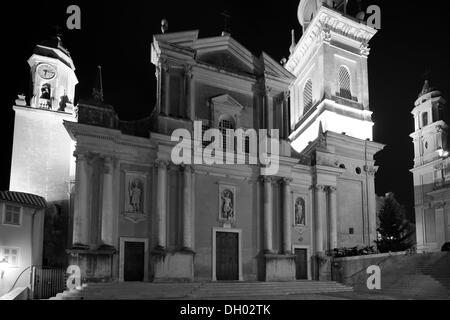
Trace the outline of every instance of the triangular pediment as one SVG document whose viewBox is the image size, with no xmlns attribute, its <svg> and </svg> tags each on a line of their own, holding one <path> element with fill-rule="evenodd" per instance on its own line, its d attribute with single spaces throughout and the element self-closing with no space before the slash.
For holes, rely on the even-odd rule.
<svg viewBox="0 0 450 320">
<path fill-rule="evenodd" d="M 216 106 L 217 107 L 222 107 L 239 111 L 245 108 L 235 99 L 226 93 L 225 95 L 221 95 L 213 98 L 211 100 L 212 105 Z"/>
<path fill-rule="evenodd" d="M 295 80 L 295 76 L 287 70 L 279 63 L 277 62 L 267 54 L 264 51 L 261 55 L 261 59 L 263 63 L 264 67 L 264 72 L 266 75 L 270 75 L 274 77 Z"/>
<path fill-rule="evenodd" d="M 198 40 L 194 46 L 194 48 L 197 52 L 197 61 L 205 63 L 217 67 L 221 69 L 239 73 L 245 73 L 253 75 L 257 73 L 260 68 L 256 59 L 253 54 L 235 40 L 229 36 L 210 38 Z"/>
</svg>

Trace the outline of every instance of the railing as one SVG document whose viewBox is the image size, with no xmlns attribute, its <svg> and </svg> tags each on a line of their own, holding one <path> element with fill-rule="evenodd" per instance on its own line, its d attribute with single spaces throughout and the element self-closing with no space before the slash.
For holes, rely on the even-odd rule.
<svg viewBox="0 0 450 320">
<path fill-rule="evenodd" d="M 31 281 L 32 287 L 32 299 L 48 299 L 55 296 L 59 293 L 62 293 L 66 288 L 66 270 L 58 268 L 49 268 L 45 267 L 33 266 L 32 269 Z"/>
<path fill-rule="evenodd" d="M 44 109 L 51 109 L 51 100 L 45 99 L 39 99 L 39 108 Z"/>
</svg>

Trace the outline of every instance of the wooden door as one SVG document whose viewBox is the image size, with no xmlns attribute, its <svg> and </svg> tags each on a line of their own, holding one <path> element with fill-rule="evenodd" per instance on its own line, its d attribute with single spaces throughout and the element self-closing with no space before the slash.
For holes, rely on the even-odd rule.
<svg viewBox="0 0 450 320">
<path fill-rule="evenodd" d="M 125 257 L 124 266 L 124 281 L 137 282 L 144 281 L 145 255 L 145 244 L 142 242 L 125 242 L 124 251 L 125 249 L 124 259 Z"/>
<path fill-rule="evenodd" d="M 299 280 L 307 280 L 308 278 L 308 264 L 307 249 L 295 249 L 296 265 L 296 279 Z"/>
<path fill-rule="evenodd" d="M 216 237 L 216 277 L 218 281 L 235 281 L 239 280 L 239 261 L 238 251 L 239 241 L 239 237 L 238 233 L 217 232 Z"/>
</svg>

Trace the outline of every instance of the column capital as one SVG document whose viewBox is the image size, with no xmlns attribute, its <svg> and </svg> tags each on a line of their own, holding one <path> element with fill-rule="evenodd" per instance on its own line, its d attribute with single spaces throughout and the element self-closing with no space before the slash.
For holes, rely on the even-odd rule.
<svg viewBox="0 0 450 320">
<path fill-rule="evenodd" d="M 184 66 L 185 74 L 189 79 L 192 79 L 193 77 L 193 65 L 189 64 L 185 64 Z"/>
<path fill-rule="evenodd" d="M 293 178 L 285 177 L 280 178 L 278 181 L 280 184 L 286 185 L 290 185 L 293 181 Z"/>
<path fill-rule="evenodd" d="M 166 72 L 166 73 L 170 73 L 170 67 L 168 63 L 167 59 L 163 58 L 164 59 L 160 59 L 160 63 L 159 64 L 162 70 Z"/>
<path fill-rule="evenodd" d="M 312 187 L 311 185 L 311 190 L 323 192 L 326 192 L 328 188 L 328 186 L 324 185 L 313 185 Z"/>
<path fill-rule="evenodd" d="M 276 179 L 275 177 L 271 176 L 260 176 L 260 181 L 264 183 L 273 183 Z"/>
<path fill-rule="evenodd" d="M 337 187 L 333 186 L 327 186 L 327 190 L 330 192 L 336 192 L 337 191 Z"/>
<path fill-rule="evenodd" d="M 161 169 L 169 169 L 169 167 L 171 163 L 169 160 L 159 160 L 159 159 L 155 161 L 154 164 L 155 167 Z"/>
<path fill-rule="evenodd" d="M 378 168 L 371 166 L 366 166 L 368 165 L 364 166 L 364 171 L 370 176 L 375 176 L 376 172 L 377 174 Z"/>
<path fill-rule="evenodd" d="M 194 167 L 195 166 L 182 164 L 179 166 L 181 171 L 187 173 L 195 173 L 195 171 Z"/>
</svg>

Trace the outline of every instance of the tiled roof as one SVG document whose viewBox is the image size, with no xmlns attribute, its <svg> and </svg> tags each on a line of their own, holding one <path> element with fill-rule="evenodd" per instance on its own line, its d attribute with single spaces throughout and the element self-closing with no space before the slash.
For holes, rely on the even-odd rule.
<svg viewBox="0 0 450 320">
<path fill-rule="evenodd" d="M 0 191 L 0 201 L 4 201 L 13 202 L 27 206 L 28 206 L 45 209 L 48 206 L 46 200 L 42 197 L 36 195 L 18 192 L 4 191 Z"/>
</svg>

